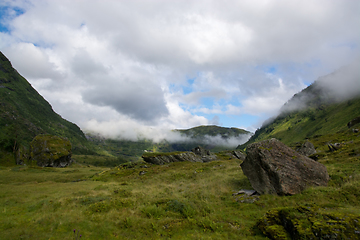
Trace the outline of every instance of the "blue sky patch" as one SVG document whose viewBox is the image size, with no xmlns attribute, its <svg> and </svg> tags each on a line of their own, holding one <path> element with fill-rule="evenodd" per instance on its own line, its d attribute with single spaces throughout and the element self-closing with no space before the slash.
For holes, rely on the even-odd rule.
<svg viewBox="0 0 360 240">
<path fill-rule="evenodd" d="M 268 73 L 275 74 L 277 71 L 277 67 L 276 66 L 272 66 L 270 67 L 265 71 Z"/>
<path fill-rule="evenodd" d="M 183 93 L 185 94 L 185 95 L 193 92 L 193 88 L 192 86 L 195 81 L 196 78 L 191 78 L 193 79 L 189 79 L 187 80 L 187 84 L 186 86 L 182 86 Z"/>
<path fill-rule="evenodd" d="M 22 9 L 17 7 L 4 6 L 0 6 L 0 32 L 4 32 L 7 33 L 11 32 L 8 22 L 20 15 L 24 14 L 26 12 Z"/>
</svg>

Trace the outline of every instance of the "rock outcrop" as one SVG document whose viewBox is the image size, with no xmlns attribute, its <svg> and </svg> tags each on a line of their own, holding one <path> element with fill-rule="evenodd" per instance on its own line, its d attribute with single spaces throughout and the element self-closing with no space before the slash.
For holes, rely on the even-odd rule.
<svg viewBox="0 0 360 240">
<path fill-rule="evenodd" d="M 240 151 L 238 151 L 234 150 L 233 153 L 234 156 L 239 159 L 243 161 L 245 160 L 246 156 L 245 154 Z"/>
<path fill-rule="evenodd" d="M 72 163 L 71 154 L 72 154 L 71 149 L 71 145 L 70 141 L 66 138 L 62 138 L 57 136 L 49 135 L 39 135 L 34 138 L 30 144 L 30 160 L 35 161 L 38 166 L 45 167 L 65 167 Z"/>
<path fill-rule="evenodd" d="M 216 155 L 211 153 L 210 151 L 200 147 L 196 147 L 190 152 L 184 152 L 162 153 L 156 153 L 144 154 L 142 157 L 144 161 L 150 163 L 154 164 L 161 165 L 168 163 L 175 162 L 187 161 L 192 162 L 207 162 L 211 161 L 218 160 L 217 156 Z"/>
<path fill-rule="evenodd" d="M 360 116 L 353 119 L 354 120 L 349 121 L 347 125 L 348 127 L 349 128 L 350 128 L 355 125 L 359 123 L 360 123 Z"/>
<path fill-rule="evenodd" d="M 267 140 L 249 145 L 247 149 L 247 155 L 245 161 L 240 165 L 244 173 L 248 178 L 252 186 L 258 193 L 263 194 L 292 195 L 302 192 L 306 187 L 313 186 L 326 186 L 329 180 L 329 176 L 325 166 L 309 158 L 298 153 L 274 138 L 273 139 Z"/>
<path fill-rule="evenodd" d="M 195 154 L 201 158 L 202 162 L 207 162 L 217 160 L 217 156 L 214 154 L 210 152 L 210 150 L 205 149 L 199 146 L 191 150 L 191 152 L 195 153 Z"/>
<path fill-rule="evenodd" d="M 329 143 L 328 146 L 330 152 L 337 151 L 341 146 L 341 144 L 339 143 L 333 143 L 335 144 Z"/>
<path fill-rule="evenodd" d="M 316 153 L 315 147 L 314 146 L 311 142 L 307 141 L 305 141 L 301 146 L 296 149 L 297 152 L 305 156 L 309 156 Z"/>
</svg>

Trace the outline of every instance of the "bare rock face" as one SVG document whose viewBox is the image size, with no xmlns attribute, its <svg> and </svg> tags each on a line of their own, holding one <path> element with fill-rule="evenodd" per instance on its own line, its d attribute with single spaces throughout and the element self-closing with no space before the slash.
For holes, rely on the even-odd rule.
<svg viewBox="0 0 360 240">
<path fill-rule="evenodd" d="M 60 137 L 51 135 L 39 135 L 34 138 L 30 144 L 30 157 L 31 161 L 36 161 L 37 165 L 43 167 L 65 167 L 72 163 L 71 154 L 71 144 L 69 140 L 65 138 Z"/>
<path fill-rule="evenodd" d="M 252 186 L 258 193 L 263 194 L 292 195 L 302 192 L 306 187 L 313 186 L 326 186 L 329 180 L 329 176 L 325 166 L 309 158 L 298 153 L 285 145 L 276 139 L 267 140 L 249 145 L 247 149 L 247 156 L 241 167 L 244 173 L 248 178 Z"/>
</svg>

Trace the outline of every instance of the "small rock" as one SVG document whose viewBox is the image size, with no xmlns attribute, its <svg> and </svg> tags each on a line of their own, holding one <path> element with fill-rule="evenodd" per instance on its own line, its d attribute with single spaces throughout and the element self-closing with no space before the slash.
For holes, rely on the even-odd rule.
<svg viewBox="0 0 360 240">
<path fill-rule="evenodd" d="M 235 151 L 237 150 L 233 151 L 233 155 L 237 158 L 244 161 L 246 157 L 246 155 L 240 151 Z"/>
<path fill-rule="evenodd" d="M 340 143 L 336 143 L 332 144 L 330 143 L 329 142 L 328 147 L 331 152 L 338 150 L 341 146 L 341 144 Z"/>
<path fill-rule="evenodd" d="M 139 174 L 139 175 L 143 175 L 148 172 L 143 171 L 140 171 Z"/>
<path fill-rule="evenodd" d="M 249 196 L 255 195 L 258 193 L 254 190 L 248 190 L 242 189 L 238 192 L 233 194 L 233 196 L 235 196 L 241 194 L 245 194 Z"/>
</svg>

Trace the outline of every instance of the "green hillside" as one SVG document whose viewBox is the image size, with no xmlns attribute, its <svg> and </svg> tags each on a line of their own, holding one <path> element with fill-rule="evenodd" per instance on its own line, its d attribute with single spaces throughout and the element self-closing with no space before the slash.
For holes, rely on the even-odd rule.
<svg viewBox="0 0 360 240">
<path fill-rule="evenodd" d="M 208 125 L 206 126 L 200 126 L 188 129 L 181 130 L 179 129 L 174 130 L 179 132 L 183 135 L 193 138 L 197 138 L 201 139 L 203 137 L 207 135 L 210 136 L 216 136 L 220 135 L 222 138 L 227 139 L 231 137 L 238 137 L 241 135 L 245 134 L 249 134 L 251 133 L 245 130 L 232 127 L 232 128 L 221 127 L 214 125 Z"/>
<path fill-rule="evenodd" d="M 179 129 L 173 130 L 184 136 L 188 137 L 190 139 L 185 143 L 171 143 L 172 148 L 176 151 L 187 151 L 199 145 L 216 152 L 233 149 L 228 142 L 228 141 L 236 139 L 240 142 L 246 140 L 249 136 L 252 133 L 243 129 L 231 127 L 232 128 L 221 127 L 214 125 L 208 125 L 204 126 L 198 126 L 193 128 L 187 129 Z"/>
<path fill-rule="evenodd" d="M 312 137 L 329 134 L 333 134 L 347 129 L 347 123 L 360 115 L 360 95 L 350 99 L 342 100 L 336 97 L 332 97 L 331 93 L 323 89 L 319 83 L 316 82 L 296 95 L 284 105 L 281 113 L 275 118 L 267 120 L 260 129 L 258 129 L 248 142 L 238 147 L 238 149 L 244 149 L 248 144 L 270 138 L 277 138 L 287 145 L 291 145 L 295 143 Z"/>
<path fill-rule="evenodd" d="M 29 143 L 36 135 L 45 133 L 55 135 L 66 137 L 71 141 L 74 152 L 92 152 L 88 150 L 89 144 L 83 133 L 78 126 L 62 118 L 61 116 L 54 112 L 51 106 L 12 66 L 9 60 L 0 52 L 0 142 L 0 154 L 2 159 L 6 158 L 8 162 L 11 161 L 11 153 L 15 152 L 20 146 L 28 147 Z"/>
</svg>

